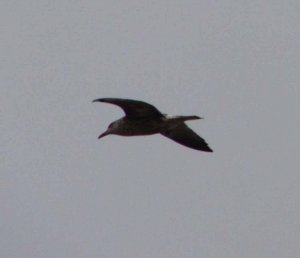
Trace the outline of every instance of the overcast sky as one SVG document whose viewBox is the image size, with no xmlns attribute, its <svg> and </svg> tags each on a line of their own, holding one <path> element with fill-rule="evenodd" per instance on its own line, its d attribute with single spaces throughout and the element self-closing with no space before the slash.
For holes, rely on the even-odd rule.
<svg viewBox="0 0 300 258">
<path fill-rule="evenodd" d="M 249 1 L 173 0 L 159 1 L 153 0 L 51 0 L 2 0 L 0 4 L 0 103 L 0 141 L 0 257 L 7 258 L 155 257 L 221 258 L 298 258 L 300 251 L 300 138 L 300 2 L 296 0 L 253 0 Z M 109 123 L 123 115 L 122 110 L 112 105 L 90 102 L 99 97 L 117 97 L 144 100 L 154 105 L 163 112 L 175 115 L 199 115 L 206 119 L 188 122 L 189 126 L 203 137 L 213 149 L 215 153 L 206 153 L 187 148 L 159 135 L 143 137 L 129 137 L 109 136 L 97 141 L 97 136 L 105 130 Z"/>
</svg>

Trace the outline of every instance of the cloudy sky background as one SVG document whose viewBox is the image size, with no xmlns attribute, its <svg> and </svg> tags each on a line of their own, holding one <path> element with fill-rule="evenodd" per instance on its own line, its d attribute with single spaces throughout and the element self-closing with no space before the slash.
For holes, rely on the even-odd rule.
<svg viewBox="0 0 300 258">
<path fill-rule="evenodd" d="M 134 0 L 112 1 L 54 0 L 50 1 L 26 0 L 20 1 L 2 0 L 0 4 L 0 82 L 1 119 L 0 192 L 0 256 L 5 258 L 76 257 L 185 257 L 267 258 L 299 257 L 300 249 L 300 176 L 299 167 L 300 141 L 299 137 L 300 119 L 300 2 L 295 0 L 208 1 L 178 0 L 155 1 Z M 97 136 L 104 131 L 109 123 L 123 115 L 122 110 L 108 104 L 90 103 L 94 98 L 117 97 L 138 99 L 150 102 L 162 111 L 171 114 L 204 116 L 204 120 L 189 122 L 189 126 L 205 138 L 215 153 L 205 153 L 185 148 L 159 135 L 133 138 L 111 136 L 98 141 Z"/>
</svg>

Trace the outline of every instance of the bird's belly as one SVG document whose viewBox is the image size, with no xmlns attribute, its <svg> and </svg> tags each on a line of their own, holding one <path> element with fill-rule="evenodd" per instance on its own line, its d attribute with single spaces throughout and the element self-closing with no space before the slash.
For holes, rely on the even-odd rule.
<svg viewBox="0 0 300 258">
<path fill-rule="evenodd" d="M 120 135 L 125 136 L 129 136 L 148 135 L 155 134 L 160 132 L 161 130 L 161 123 L 158 121 L 151 121 L 143 120 L 139 120 L 137 121 L 127 122 L 126 125 L 123 125 L 123 129 L 121 133 L 120 131 Z"/>
</svg>

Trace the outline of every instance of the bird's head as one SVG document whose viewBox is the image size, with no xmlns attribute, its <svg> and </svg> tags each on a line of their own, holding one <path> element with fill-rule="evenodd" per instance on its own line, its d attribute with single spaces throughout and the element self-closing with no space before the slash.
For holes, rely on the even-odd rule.
<svg viewBox="0 0 300 258">
<path fill-rule="evenodd" d="M 114 122 L 113 122 L 110 124 L 105 132 L 99 135 L 98 139 L 99 139 L 107 135 L 111 134 L 115 134 L 115 133 L 117 130 L 118 124 L 117 126 L 117 121 L 116 121 Z"/>
</svg>

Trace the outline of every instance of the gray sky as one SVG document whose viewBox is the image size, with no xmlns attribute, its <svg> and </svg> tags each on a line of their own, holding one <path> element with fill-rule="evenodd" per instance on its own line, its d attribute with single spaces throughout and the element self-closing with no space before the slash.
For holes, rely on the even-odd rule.
<svg viewBox="0 0 300 258">
<path fill-rule="evenodd" d="M 0 257 L 6 258 L 143 257 L 187 257 L 266 258 L 299 257 L 300 249 L 300 176 L 299 172 L 300 78 L 300 2 L 295 0 L 208 1 L 155 1 L 131 0 L 115 1 L 51 0 L 26 0 L 20 1 L 2 0 L 0 4 L 0 24 L 1 28 L 0 55 L 1 146 L 0 165 Z M 164 112 L 171 114 L 204 116 L 204 120 L 189 122 L 189 126 L 205 138 L 215 152 L 211 154 L 188 149 L 158 135 L 132 138 L 112 136 L 97 140 L 97 136 L 104 131 L 109 123 L 123 115 L 121 110 L 114 106 L 90 102 L 98 97 L 120 97 L 138 99 L 150 102 Z"/>
</svg>

